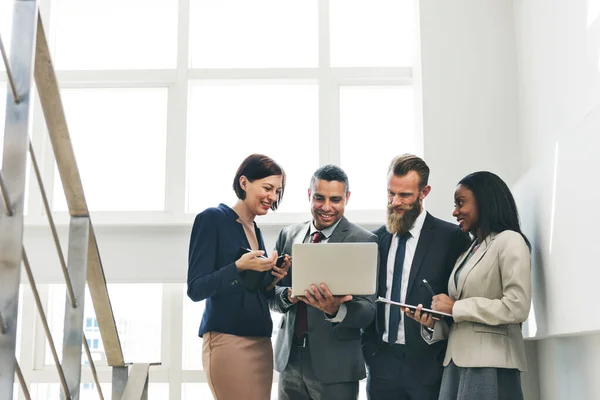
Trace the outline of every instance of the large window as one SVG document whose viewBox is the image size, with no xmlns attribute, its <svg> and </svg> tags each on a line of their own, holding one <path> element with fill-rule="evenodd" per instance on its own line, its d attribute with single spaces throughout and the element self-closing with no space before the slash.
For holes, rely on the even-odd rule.
<svg viewBox="0 0 600 400">
<path fill-rule="evenodd" d="M 308 213 L 306 193 L 313 170 L 327 163 L 339 164 L 348 172 L 353 192 L 348 213 L 362 212 L 361 222 L 378 221 L 385 206 L 384 176 L 391 157 L 402 152 L 418 152 L 422 146 L 416 128 L 412 69 L 416 46 L 416 18 L 413 0 L 220 0 L 112 0 L 105 2 L 83 2 L 72 0 L 42 0 L 40 4 L 59 80 L 64 108 L 88 204 L 96 223 L 191 223 L 194 215 L 205 208 L 236 201 L 230 184 L 241 159 L 254 152 L 266 153 L 281 164 L 288 175 L 286 195 L 280 209 L 260 220 L 276 224 L 292 223 Z M 66 215 L 67 208 L 59 175 L 52 165 L 52 153 L 46 150 L 42 173 L 57 216 Z M 34 111 L 34 140 L 48 140 L 39 104 Z M 42 204 L 36 200 L 29 209 L 28 222 L 40 222 L 43 217 Z M 49 143 L 36 145 L 41 149 L 50 149 Z"/>
</svg>

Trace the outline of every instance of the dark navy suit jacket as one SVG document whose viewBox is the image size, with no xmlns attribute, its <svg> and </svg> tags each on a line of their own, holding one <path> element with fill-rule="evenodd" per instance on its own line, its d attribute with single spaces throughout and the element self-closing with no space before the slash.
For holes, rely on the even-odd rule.
<svg viewBox="0 0 600 400">
<path fill-rule="evenodd" d="M 243 287 L 235 263 L 239 256 L 240 247 L 251 248 L 241 224 L 237 222 L 238 216 L 234 210 L 223 204 L 215 208 L 210 208 L 197 215 L 192 230 L 189 250 L 187 292 L 190 299 L 196 302 L 206 300 L 205 308 L 199 330 L 199 337 L 208 332 L 217 332 L 243 336 L 272 336 L 272 323 L 267 299 L 275 292 L 251 291 Z M 266 250 L 260 231 L 255 225 L 260 250 Z"/>
<path fill-rule="evenodd" d="M 420 234 L 410 272 L 405 302 L 414 305 L 421 303 L 426 307 L 430 307 L 432 296 L 425 286 L 421 284 L 423 279 L 427 279 L 435 293 L 447 293 L 448 280 L 456 260 L 461 253 L 467 249 L 470 243 L 469 235 L 462 232 L 458 226 L 438 219 L 427 213 L 422 230 Z M 446 342 L 439 342 L 431 346 L 422 339 L 420 325 L 415 321 L 409 318 L 404 318 L 407 363 L 410 362 L 410 380 L 415 384 L 430 385 L 441 379 L 443 369 L 442 362 L 445 352 Z M 382 338 L 385 328 L 385 311 L 383 303 L 378 303 L 376 317 L 371 324 L 364 330 L 362 339 L 364 355 L 368 365 L 375 360 L 378 346 L 382 344 Z M 374 232 L 378 237 L 379 251 L 378 296 L 385 297 L 387 285 L 387 265 L 389 249 L 393 235 L 386 231 L 386 227 L 382 226 Z"/>
</svg>

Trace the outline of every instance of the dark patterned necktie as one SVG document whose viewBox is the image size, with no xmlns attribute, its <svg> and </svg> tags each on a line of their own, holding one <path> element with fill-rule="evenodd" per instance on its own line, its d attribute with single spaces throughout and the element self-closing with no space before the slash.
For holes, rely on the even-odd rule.
<svg viewBox="0 0 600 400">
<path fill-rule="evenodd" d="M 398 245 L 395 257 L 394 270 L 392 282 L 391 300 L 395 302 L 400 302 L 401 298 L 401 291 L 402 273 L 406 250 L 406 243 L 411 233 L 406 233 L 398 236 Z M 401 310 L 399 306 L 390 305 L 389 323 L 388 332 L 388 343 L 393 344 L 397 341 Z"/>
</svg>

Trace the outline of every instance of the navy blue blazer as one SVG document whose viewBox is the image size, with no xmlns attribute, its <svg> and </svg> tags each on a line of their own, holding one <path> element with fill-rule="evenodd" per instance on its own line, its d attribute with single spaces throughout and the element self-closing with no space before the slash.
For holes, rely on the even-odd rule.
<svg viewBox="0 0 600 400">
<path fill-rule="evenodd" d="M 414 305 L 421 303 L 426 307 L 430 306 L 432 297 L 426 287 L 421 283 L 423 279 L 427 279 L 435 293 L 447 293 L 448 280 L 457 258 L 470 246 L 470 239 L 468 233 L 463 233 L 457 225 L 438 219 L 427 213 L 417 245 L 410 271 L 405 302 Z M 443 370 L 442 361 L 445 353 L 446 341 L 431 345 L 422 340 L 420 324 L 409 318 L 404 318 L 406 360 L 408 371 L 407 379 L 422 385 L 430 385 L 441 380 Z M 382 346 L 382 336 L 385 330 L 385 309 L 383 303 L 378 303 L 375 320 L 363 332 L 362 340 L 364 355 L 368 365 L 375 361 L 378 348 Z M 378 296 L 385 297 L 387 285 L 387 265 L 389 249 L 393 235 L 388 233 L 385 225 L 374 232 L 379 238 Z"/>
<path fill-rule="evenodd" d="M 268 299 L 275 291 L 266 292 L 262 291 L 253 292 L 240 285 L 241 278 L 235 265 L 240 247 L 251 248 L 241 224 L 237 222 L 238 216 L 233 209 L 222 203 L 217 208 L 209 208 L 196 216 L 191 234 L 188 263 L 187 296 L 195 302 L 206 300 L 205 308 L 199 330 L 199 337 L 208 332 L 217 332 L 243 336 L 255 336 L 270 337 L 272 333 L 272 321 L 269 310 Z M 265 247 L 260 231 L 255 225 L 259 248 L 265 251 Z"/>
</svg>

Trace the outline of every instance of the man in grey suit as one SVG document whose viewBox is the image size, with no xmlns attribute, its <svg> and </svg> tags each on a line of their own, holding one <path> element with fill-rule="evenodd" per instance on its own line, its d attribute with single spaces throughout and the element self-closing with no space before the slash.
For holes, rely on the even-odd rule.
<svg viewBox="0 0 600 400">
<path fill-rule="evenodd" d="M 345 400 L 358 398 L 358 382 L 366 376 L 364 360 L 361 349 L 361 330 L 371 323 L 375 315 L 374 296 L 332 296 L 325 285 L 316 282 L 303 297 L 291 297 L 291 274 L 288 274 L 277 286 L 270 302 L 271 310 L 284 313 L 274 351 L 274 365 L 279 374 L 279 400 Z M 311 206 L 312 221 L 287 227 L 282 230 L 277 239 L 276 248 L 279 254 L 290 254 L 293 259 L 292 248 L 293 243 L 356 242 L 377 242 L 377 237 L 370 232 L 348 221 L 344 216 L 345 206 L 350 196 L 347 174 L 340 168 L 333 165 L 327 165 L 318 169 L 313 175 L 308 193 Z"/>
</svg>

